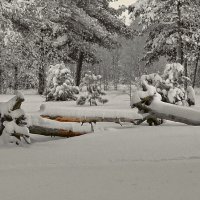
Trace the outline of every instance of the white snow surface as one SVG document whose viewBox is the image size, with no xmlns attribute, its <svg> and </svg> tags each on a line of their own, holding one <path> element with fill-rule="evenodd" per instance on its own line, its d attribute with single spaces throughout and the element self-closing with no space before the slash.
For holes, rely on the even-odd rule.
<svg viewBox="0 0 200 200">
<path fill-rule="evenodd" d="M 79 137 L 66 139 L 38 136 L 32 135 L 32 144 L 19 147 L 8 147 L 0 146 L 0 199 L 5 200 L 53 200 L 57 199 L 62 200 L 143 200 L 186 200 L 190 199 L 195 200 L 199 200 L 200 194 L 200 140 L 199 127 L 194 127 L 172 122 L 168 122 L 158 127 L 149 127 L 145 124 L 141 126 L 126 125 L 122 127 L 118 125 L 107 123 L 98 123 L 95 127 L 95 132 Z M 112 92 L 108 94 L 109 100 L 108 104 L 96 107 L 94 109 L 118 109 L 129 110 L 129 97 L 123 94 Z M 36 95 L 25 95 L 26 100 L 23 104 L 22 109 L 29 113 L 38 111 L 41 103 L 45 100 L 41 97 Z M 74 102 L 48 102 L 47 104 L 52 106 L 77 107 Z M 6 96 L 0 95 L 1 101 L 5 101 L 9 100 L 11 96 Z M 198 95 L 196 109 L 200 109 L 199 105 L 200 99 Z M 95 107 L 84 106 L 84 109 L 93 109 Z"/>
<path fill-rule="evenodd" d="M 84 108 L 80 107 L 72 108 L 65 108 L 57 106 L 53 107 L 51 105 L 47 106 L 46 107 L 43 103 L 41 106 L 41 111 L 42 115 L 45 115 L 54 117 L 58 116 L 69 117 L 74 117 L 86 119 L 88 117 L 94 118 L 99 117 L 103 119 L 106 118 L 119 118 L 138 119 L 142 119 L 142 116 L 139 114 L 134 111 L 136 110 L 122 110 L 115 108 L 117 109 L 101 109 L 101 110 L 93 106 L 92 109 Z"/>
</svg>

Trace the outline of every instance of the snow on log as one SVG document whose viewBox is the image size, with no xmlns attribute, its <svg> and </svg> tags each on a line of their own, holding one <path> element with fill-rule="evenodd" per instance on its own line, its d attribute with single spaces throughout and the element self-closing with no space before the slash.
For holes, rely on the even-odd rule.
<svg viewBox="0 0 200 200">
<path fill-rule="evenodd" d="M 95 122 L 93 123 L 100 122 L 114 122 L 118 123 L 123 122 L 128 122 L 133 123 L 138 120 L 139 120 L 143 119 L 141 115 L 136 113 L 132 110 L 113 110 L 109 109 L 105 110 L 101 109 L 93 109 L 77 108 L 70 108 L 52 107 L 48 105 L 41 105 L 40 113 L 41 117 L 61 122 L 77 122 L 88 123 Z"/>
<path fill-rule="evenodd" d="M 187 107 L 171 104 L 162 102 L 157 100 L 153 100 L 149 107 L 150 111 L 151 112 L 149 112 L 151 116 L 155 116 L 155 117 L 172 121 L 177 122 L 186 123 L 184 124 L 198 126 L 200 125 L 200 111 L 198 110 Z"/>
<path fill-rule="evenodd" d="M 160 97 L 158 93 L 157 93 L 152 96 L 145 97 L 144 99 L 140 99 L 139 97 L 139 93 L 135 91 L 134 96 L 132 100 L 133 107 L 137 107 L 140 112 L 146 113 L 145 116 L 146 120 L 148 117 L 151 118 L 153 117 L 156 118 L 164 119 L 176 122 L 180 122 L 189 125 L 199 126 L 200 124 L 200 110 L 198 110 L 188 107 L 171 104 L 163 102 L 162 102 Z"/>
<path fill-rule="evenodd" d="M 64 123 L 58 122 L 51 120 L 47 119 L 43 119 L 43 118 L 37 115 L 28 115 L 28 126 L 31 134 L 35 134 L 39 135 L 50 136 L 68 137 L 72 137 L 79 136 L 89 133 L 93 132 L 92 131 L 90 126 L 81 126 L 76 124 L 70 123 Z"/>
</svg>

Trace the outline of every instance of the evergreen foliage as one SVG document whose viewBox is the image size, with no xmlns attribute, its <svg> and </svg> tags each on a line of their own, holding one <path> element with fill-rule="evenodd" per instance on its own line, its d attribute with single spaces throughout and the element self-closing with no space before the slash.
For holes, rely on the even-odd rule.
<svg viewBox="0 0 200 200">
<path fill-rule="evenodd" d="M 101 46 L 107 48 L 116 48 L 119 44 L 117 35 L 122 35 L 130 38 L 134 36 L 134 31 L 128 27 L 118 18 L 119 12 L 109 6 L 110 0 L 103 1 L 99 0 L 87 1 L 89 0 L 69 0 L 65 1 L 59 0 L 49 0 L 51 1 L 37 0 L 32 1 L 26 0 L 2 0 L 0 6 L 1 15 L 0 16 L 1 35 L 0 39 L 2 43 L 6 44 L 7 48 L 13 47 L 10 43 L 5 42 L 5 39 L 10 32 L 13 32 L 18 35 L 20 39 L 17 44 L 22 47 L 18 52 L 16 58 L 22 56 L 28 60 L 27 66 L 32 65 L 35 73 L 34 77 L 37 76 L 38 92 L 42 94 L 46 85 L 46 78 L 45 76 L 48 66 L 63 61 L 66 63 L 75 61 L 79 64 L 80 68 L 78 72 L 81 77 L 82 62 L 97 63 L 100 61 L 96 53 L 98 46 Z M 11 55 L 7 54 L 3 62 L 10 66 Z M 84 59 L 79 59 L 81 54 Z"/>
<path fill-rule="evenodd" d="M 140 23 L 143 28 L 142 32 L 148 32 L 149 34 L 146 45 L 147 52 L 144 58 L 148 65 L 158 60 L 161 56 L 168 56 L 169 60 L 174 62 L 176 61 L 182 64 L 189 60 L 196 60 L 198 52 L 196 51 L 199 47 L 199 33 L 200 27 L 197 19 L 199 18 L 199 5 L 198 1 L 192 0 L 139 0 L 128 9 L 132 12 L 133 18 L 140 18 Z"/>
<path fill-rule="evenodd" d="M 83 93 L 83 95 L 82 95 L 78 98 L 77 103 L 79 105 L 84 105 L 87 101 L 90 105 L 96 105 L 97 107 L 97 102 L 105 104 L 109 101 L 101 96 L 105 95 L 105 94 L 101 89 L 100 84 L 101 76 L 99 75 L 96 76 L 89 71 L 90 72 L 86 73 L 83 79 L 81 84 L 80 85 L 80 91 L 84 92 Z"/>
<path fill-rule="evenodd" d="M 161 95 L 163 103 L 164 102 L 165 102 L 173 104 L 186 106 L 190 106 L 195 104 L 195 94 L 193 89 L 190 85 L 188 88 L 183 87 L 186 80 L 188 83 L 192 83 L 191 82 L 189 78 L 184 76 L 184 67 L 179 63 L 172 63 L 166 65 L 164 72 L 161 76 L 159 74 L 155 73 L 156 74 L 143 75 L 141 76 L 141 80 L 143 91 L 147 91 L 146 84 L 151 85 L 155 87 L 157 92 Z"/>
<path fill-rule="evenodd" d="M 70 69 L 65 66 L 64 63 L 60 63 L 62 64 L 51 65 L 49 71 L 48 70 L 47 80 L 46 99 L 46 101 L 64 101 L 75 100 L 77 99 L 76 94 L 80 93 L 79 92 L 79 89 L 75 86 L 74 85 L 74 79 L 72 78 Z"/>
</svg>

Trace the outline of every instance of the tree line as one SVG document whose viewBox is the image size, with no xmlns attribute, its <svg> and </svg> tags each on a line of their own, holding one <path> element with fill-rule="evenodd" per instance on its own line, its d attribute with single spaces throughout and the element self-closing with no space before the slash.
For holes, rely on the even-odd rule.
<svg viewBox="0 0 200 200">
<path fill-rule="evenodd" d="M 191 77 L 193 87 L 200 84 L 199 69 L 198 71 L 200 53 L 199 48 L 200 44 L 199 39 L 199 1 L 193 0 L 139 0 L 135 3 L 127 8 L 123 6 L 117 10 L 109 6 L 110 0 L 52 0 L 48 1 L 40 0 L 1 0 L 0 7 L 0 79 L 1 81 L 0 92 L 5 94 L 9 90 L 25 89 L 30 88 L 37 88 L 39 94 L 43 94 L 46 86 L 46 73 L 49 66 L 63 62 L 71 68 L 77 86 L 80 84 L 81 76 L 84 76 L 83 71 L 89 70 L 96 74 L 102 75 L 102 84 L 105 89 L 109 89 L 111 82 L 114 89 L 118 89 L 118 84 L 126 84 L 130 85 L 142 75 L 153 71 L 154 72 L 162 71 L 166 62 L 178 62 L 184 65 L 185 76 Z M 128 9 L 132 18 L 132 22 L 130 26 L 126 26 L 123 20 L 119 19 L 120 14 L 126 9 Z"/>
</svg>

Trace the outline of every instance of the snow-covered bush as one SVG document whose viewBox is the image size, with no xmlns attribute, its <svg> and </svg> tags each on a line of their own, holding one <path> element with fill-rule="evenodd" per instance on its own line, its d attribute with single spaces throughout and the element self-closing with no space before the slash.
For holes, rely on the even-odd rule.
<svg viewBox="0 0 200 200">
<path fill-rule="evenodd" d="M 90 72 L 86 73 L 83 79 L 81 84 L 80 85 L 80 90 L 82 93 L 82 95 L 78 98 L 77 103 L 79 105 L 83 105 L 87 102 L 89 102 L 90 105 L 97 105 L 97 101 L 104 104 L 108 102 L 108 100 L 104 98 L 101 97 L 106 94 L 103 92 L 102 91 L 100 85 L 101 76 L 99 75 L 97 75 L 97 76 L 93 74 L 89 71 Z"/>
<path fill-rule="evenodd" d="M 141 77 L 141 81 L 144 92 L 146 90 L 144 82 L 145 81 L 150 85 L 154 86 L 155 87 L 157 92 L 161 95 L 162 99 L 162 101 L 173 104 L 182 105 L 188 105 L 190 106 L 195 104 L 195 94 L 193 89 L 190 85 L 186 90 L 184 83 L 186 82 L 190 83 L 190 79 L 189 78 L 184 76 L 184 68 L 181 64 L 177 63 L 173 63 L 171 64 L 167 64 L 164 71 L 163 75 L 153 74 L 148 75 L 144 75 Z"/>
<path fill-rule="evenodd" d="M 74 85 L 74 80 L 72 76 L 71 77 L 71 73 L 70 69 L 65 66 L 64 63 L 60 63 L 62 64 L 51 65 L 49 71 L 48 70 L 47 80 L 46 99 L 46 101 L 62 101 L 75 100 L 77 99 L 76 94 L 80 93 L 79 92 L 79 88 Z"/>
<path fill-rule="evenodd" d="M 1 142 L 2 140 L 4 144 L 11 144 L 9 143 L 20 145 L 18 144 L 22 144 L 22 138 L 27 142 L 25 143 L 30 143 L 30 139 L 29 130 L 26 125 L 26 119 L 24 111 L 20 108 L 21 104 L 24 100 L 24 98 L 22 94 L 18 92 L 15 97 L 14 97 L 9 101 L 4 103 L 0 103 L 0 111 L 1 117 L 0 115 L 1 121 L 0 126 L 0 130 Z"/>
</svg>

